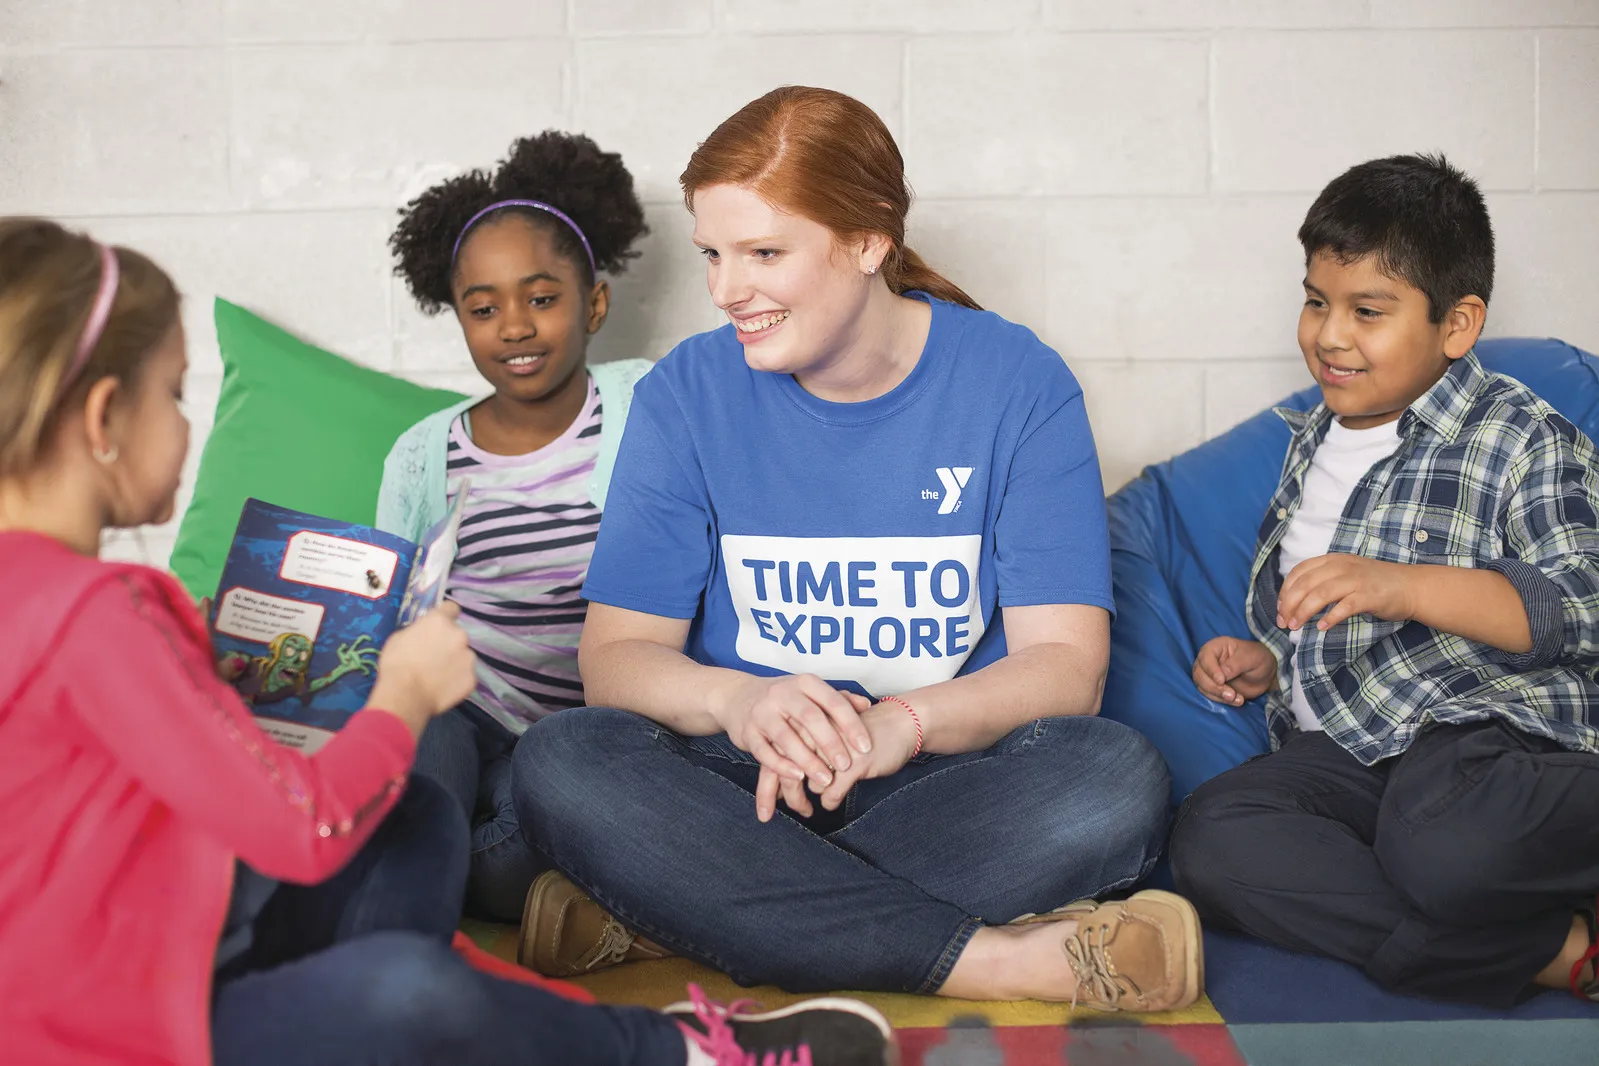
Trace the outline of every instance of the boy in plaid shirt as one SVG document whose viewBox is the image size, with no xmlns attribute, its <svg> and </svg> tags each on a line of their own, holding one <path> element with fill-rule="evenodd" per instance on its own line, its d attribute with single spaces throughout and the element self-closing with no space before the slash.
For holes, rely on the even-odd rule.
<svg viewBox="0 0 1599 1066">
<path fill-rule="evenodd" d="M 1170 845 L 1175 882 L 1210 922 L 1359 966 L 1377 983 L 1398 991 L 1503 1007 L 1545 985 L 1598 1001 L 1595 897 L 1599 880 L 1599 468 L 1590 440 L 1520 383 L 1485 371 L 1471 352 L 1485 320 L 1493 275 L 1493 235 L 1476 183 L 1438 157 L 1400 156 L 1356 165 L 1321 192 L 1298 234 L 1308 260 L 1298 342 L 1324 400 L 1310 413 L 1279 412 L 1294 430 L 1279 487 L 1262 525 L 1246 612 L 1255 641 L 1219 636 L 1199 650 L 1194 682 L 1211 700 L 1234 706 L 1266 694 L 1274 751 L 1208 781 L 1183 805 Z"/>
</svg>

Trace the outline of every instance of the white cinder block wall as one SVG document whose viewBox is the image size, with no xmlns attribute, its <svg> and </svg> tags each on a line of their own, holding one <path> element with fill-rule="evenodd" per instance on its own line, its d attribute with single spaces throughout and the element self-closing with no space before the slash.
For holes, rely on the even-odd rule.
<svg viewBox="0 0 1599 1066">
<path fill-rule="evenodd" d="M 470 0 L 0 0 L 0 212 L 49 214 L 150 253 L 174 272 L 187 295 L 197 453 L 211 415 L 220 373 L 209 303 L 220 293 L 335 351 L 415 379 L 469 389 L 475 381 L 452 321 L 422 319 L 391 275 L 385 242 L 397 206 L 438 178 L 498 159 L 513 137 L 553 126 L 585 131 L 622 154 L 638 178 L 654 232 L 634 268 L 619 281 L 615 315 L 598 341 L 598 357 L 658 356 L 687 334 L 716 324 L 674 182 L 696 142 L 745 101 L 782 82 L 827 85 L 864 98 L 897 134 L 917 196 L 910 241 L 988 306 L 1033 328 L 1063 353 L 1085 385 L 1109 487 L 1225 428 L 1306 381 L 1293 344 L 1301 263 L 1293 232 L 1318 187 L 1353 162 L 1396 151 L 1443 149 L 1488 189 L 1500 245 L 1489 332 L 1554 335 L 1599 351 L 1599 0 Z M 171 548 L 170 526 L 111 550 L 160 564 Z"/>
</svg>

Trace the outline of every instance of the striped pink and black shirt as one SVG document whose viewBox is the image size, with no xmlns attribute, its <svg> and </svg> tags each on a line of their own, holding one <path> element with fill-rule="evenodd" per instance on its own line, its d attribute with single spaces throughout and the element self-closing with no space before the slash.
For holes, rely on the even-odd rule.
<svg viewBox="0 0 1599 1066">
<path fill-rule="evenodd" d="M 598 457 L 603 410 L 592 377 L 581 414 L 563 435 L 535 452 L 514 456 L 492 455 L 473 444 L 467 413 L 451 425 L 447 448 L 447 495 L 452 504 L 464 479 L 471 483 L 448 595 L 462 606 L 461 622 L 479 659 L 477 690 L 469 701 L 517 734 L 548 713 L 582 705 L 583 693 L 577 666 L 577 649 L 587 605 L 581 595 L 602 514 L 590 499 L 589 485 Z"/>
</svg>

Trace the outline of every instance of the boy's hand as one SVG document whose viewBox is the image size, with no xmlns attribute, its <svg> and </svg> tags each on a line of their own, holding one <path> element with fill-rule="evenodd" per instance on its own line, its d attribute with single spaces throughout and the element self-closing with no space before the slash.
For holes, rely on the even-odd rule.
<svg viewBox="0 0 1599 1066">
<path fill-rule="evenodd" d="M 1276 685 L 1278 666 L 1275 657 L 1263 643 L 1221 635 L 1209 641 L 1199 651 L 1193 669 L 1193 679 L 1200 692 L 1211 700 L 1237 707 L 1264 694 Z"/>
<path fill-rule="evenodd" d="M 1330 554 L 1303 561 L 1289 573 L 1279 594 L 1277 624 L 1284 629 L 1298 630 L 1324 608 L 1329 608 L 1326 615 L 1317 623 L 1317 629 L 1324 631 L 1357 614 L 1369 614 L 1387 621 L 1411 620 L 1415 615 L 1412 577 L 1416 567 L 1404 564 L 1383 562 L 1347 554 Z"/>
</svg>

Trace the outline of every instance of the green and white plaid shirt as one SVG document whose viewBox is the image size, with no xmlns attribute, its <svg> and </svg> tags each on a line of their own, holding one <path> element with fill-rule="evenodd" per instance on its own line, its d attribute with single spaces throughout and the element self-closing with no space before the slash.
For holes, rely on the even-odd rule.
<svg viewBox="0 0 1599 1066">
<path fill-rule="evenodd" d="M 1498 571 L 1514 584 L 1527 610 L 1534 643 L 1530 653 L 1512 654 L 1413 622 L 1387 622 L 1362 614 L 1322 632 L 1307 624 L 1296 662 L 1304 693 L 1327 733 L 1365 765 L 1402 753 L 1427 722 L 1455 723 L 1493 718 L 1576 751 L 1599 752 L 1599 679 L 1599 471 L 1594 444 L 1518 381 L 1486 372 L 1473 354 L 1466 355 L 1400 416 L 1400 448 L 1365 474 L 1346 505 L 1329 550 L 1395 563 L 1448 565 Z M 1278 657 L 1279 681 L 1266 706 L 1275 747 L 1296 729 L 1288 701 L 1295 658 L 1288 632 L 1276 626 L 1279 542 L 1300 504 L 1305 474 L 1333 416 L 1324 404 L 1308 412 L 1277 410 L 1293 431 L 1281 481 L 1261 529 L 1248 603 L 1250 630 Z"/>
</svg>

